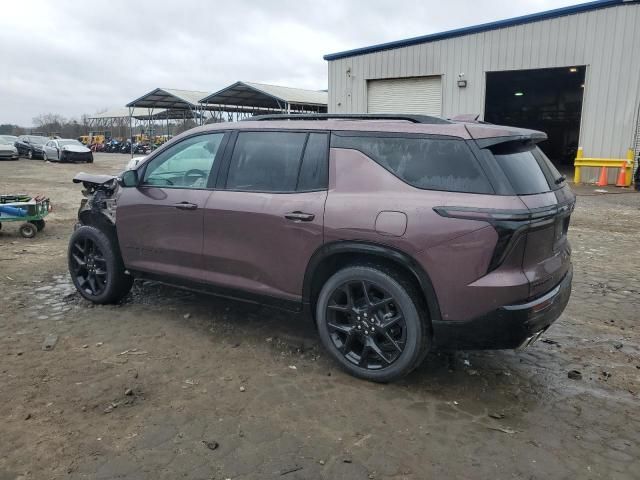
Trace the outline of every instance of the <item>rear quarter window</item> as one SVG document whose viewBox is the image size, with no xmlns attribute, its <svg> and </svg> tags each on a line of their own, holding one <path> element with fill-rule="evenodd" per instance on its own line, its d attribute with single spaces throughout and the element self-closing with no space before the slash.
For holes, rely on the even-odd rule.
<svg viewBox="0 0 640 480">
<path fill-rule="evenodd" d="M 362 136 L 351 136 L 333 135 L 331 147 L 336 148 L 345 148 L 358 150 L 372 159 L 399 178 L 409 184 L 420 189 L 487 194 L 494 193 L 489 181 L 469 147 L 464 140 L 450 139 L 414 137 Z"/>
<path fill-rule="evenodd" d="M 493 146 L 489 150 L 511 185 L 515 194 L 520 195 L 527 195 L 548 192 L 560 186 L 564 179 L 539 148 L 530 142 L 522 143 L 507 142 Z"/>
</svg>

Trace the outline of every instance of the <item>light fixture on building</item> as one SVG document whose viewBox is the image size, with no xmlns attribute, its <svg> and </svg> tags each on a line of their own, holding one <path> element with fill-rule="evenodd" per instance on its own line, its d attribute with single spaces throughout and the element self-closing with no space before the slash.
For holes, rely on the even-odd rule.
<svg viewBox="0 0 640 480">
<path fill-rule="evenodd" d="M 575 67 L 571 67 L 570 69 L 569 67 L 569 72 L 574 73 L 575 73 L 579 70 Z"/>
<path fill-rule="evenodd" d="M 466 88 L 467 84 L 467 80 L 464 77 L 464 73 L 459 73 L 458 76 L 457 84 L 459 88 Z"/>
<path fill-rule="evenodd" d="M 514 97 L 515 96 L 519 97 L 524 95 L 524 92 L 520 91 L 518 91 L 514 93 Z"/>
</svg>

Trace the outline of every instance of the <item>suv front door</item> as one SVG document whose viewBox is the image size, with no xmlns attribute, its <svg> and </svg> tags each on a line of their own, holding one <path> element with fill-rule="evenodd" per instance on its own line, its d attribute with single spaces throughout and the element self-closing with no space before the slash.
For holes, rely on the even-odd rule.
<svg viewBox="0 0 640 480">
<path fill-rule="evenodd" d="M 204 262 L 208 282 L 259 296 L 268 303 L 269 298 L 297 302 L 301 299 L 304 273 L 311 255 L 323 244 L 323 226 L 324 206 L 327 195 L 329 138 L 326 132 L 262 131 L 240 131 L 230 141 L 234 146 L 231 156 L 227 156 L 221 175 L 220 185 L 207 200 L 204 215 Z"/>
<path fill-rule="evenodd" d="M 160 152 L 139 168 L 140 184 L 136 187 L 124 188 L 118 199 L 116 223 L 119 242 L 126 268 L 150 273 L 165 274 L 192 280 L 203 280 L 202 262 L 203 208 L 212 192 L 218 165 L 224 148 L 225 133 L 211 133 L 189 137 Z"/>
</svg>

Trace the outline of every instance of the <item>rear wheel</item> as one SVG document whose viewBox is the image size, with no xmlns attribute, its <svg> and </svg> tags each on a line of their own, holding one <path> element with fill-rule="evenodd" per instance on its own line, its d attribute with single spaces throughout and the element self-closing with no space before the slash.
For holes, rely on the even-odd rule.
<svg viewBox="0 0 640 480">
<path fill-rule="evenodd" d="M 68 265 L 72 280 L 79 293 L 88 300 L 98 304 L 118 303 L 130 290 L 134 279 L 125 273 L 125 269 L 117 246 L 116 239 L 93 227 L 87 226 L 81 226 L 71 235 L 68 251 Z"/>
<path fill-rule="evenodd" d="M 361 378 L 381 382 L 397 380 L 411 371 L 419 364 L 428 348 L 428 324 L 421 318 L 425 315 L 416 288 L 401 275 L 382 266 L 353 266 L 342 269 L 332 276 L 323 287 L 318 298 L 316 310 L 316 320 L 321 340 L 333 357 L 350 373 Z"/>
<path fill-rule="evenodd" d="M 32 238 L 36 236 L 37 231 L 37 227 L 34 223 L 30 222 L 25 222 L 19 227 L 19 231 L 21 235 L 25 238 Z"/>
</svg>

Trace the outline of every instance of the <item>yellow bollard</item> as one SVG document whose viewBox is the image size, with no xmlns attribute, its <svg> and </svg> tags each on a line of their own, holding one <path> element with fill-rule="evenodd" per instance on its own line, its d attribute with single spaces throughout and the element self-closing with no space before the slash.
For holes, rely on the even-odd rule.
<svg viewBox="0 0 640 480">
<path fill-rule="evenodd" d="M 577 165 L 574 164 L 574 183 L 578 185 L 581 181 L 581 167 Z M 583 148 L 579 147 L 577 151 L 576 158 L 576 160 L 579 160 L 583 158 Z"/>
</svg>

